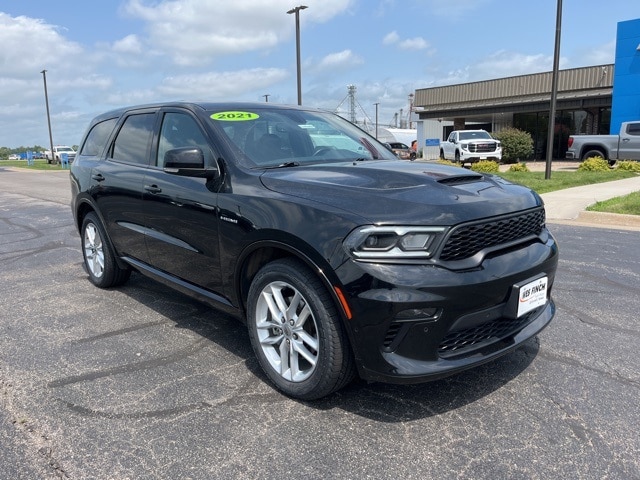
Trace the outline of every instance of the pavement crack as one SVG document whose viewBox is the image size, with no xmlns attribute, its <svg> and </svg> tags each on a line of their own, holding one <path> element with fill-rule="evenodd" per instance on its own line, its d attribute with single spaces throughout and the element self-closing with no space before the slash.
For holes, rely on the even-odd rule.
<svg viewBox="0 0 640 480">
<path fill-rule="evenodd" d="M 50 388 L 55 388 L 78 383 L 94 380 L 124 373 L 131 373 L 150 369 L 169 364 L 188 357 L 205 347 L 208 342 L 208 339 L 201 339 L 186 348 L 177 351 L 167 356 L 138 362 L 121 365 L 105 369 L 67 377 L 51 381 L 46 385 Z"/>
</svg>

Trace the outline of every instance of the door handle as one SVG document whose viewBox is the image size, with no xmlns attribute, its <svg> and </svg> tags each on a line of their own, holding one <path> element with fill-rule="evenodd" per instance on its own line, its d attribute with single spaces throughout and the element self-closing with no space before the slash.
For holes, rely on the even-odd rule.
<svg viewBox="0 0 640 480">
<path fill-rule="evenodd" d="M 628 138 L 623 138 L 622 141 L 624 142 L 628 142 L 631 140 Z"/>
<path fill-rule="evenodd" d="M 105 177 L 100 173 L 96 173 L 98 174 L 92 174 L 91 178 L 96 181 L 101 182 L 105 180 Z"/>
<path fill-rule="evenodd" d="M 144 190 L 150 193 L 155 194 L 159 193 L 163 190 L 156 185 L 145 185 L 144 188 Z"/>
</svg>

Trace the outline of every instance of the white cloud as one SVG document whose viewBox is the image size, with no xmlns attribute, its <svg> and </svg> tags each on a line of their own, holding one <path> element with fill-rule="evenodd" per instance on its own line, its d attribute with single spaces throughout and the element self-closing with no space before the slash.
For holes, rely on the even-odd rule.
<svg viewBox="0 0 640 480">
<path fill-rule="evenodd" d="M 83 54 L 83 50 L 78 44 L 69 41 L 59 34 L 56 26 L 47 24 L 41 20 L 21 16 L 12 17 L 4 13 L 0 12 L 0 61 L 0 66 L 4 72 L 9 72 L 14 77 L 31 77 L 36 73 L 47 68 L 65 69 L 70 68 L 77 62 L 79 56 Z"/>
<path fill-rule="evenodd" d="M 114 52 L 130 54 L 139 54 L 143 52 L 143 46 L 137 35 L 131 34 L 118 41 L 114 42 L 112 48 Z"/>
<path fill-rule="evenodd" d="M 425 41 L 422 37 L 415 37 L 415 38 L 403 40 L 404 41 L 399 42 L 399 48 L 406 50 L 420 50 L 425 49 L 429 47 L 429 43 Z"/>
<path fill-rule="evenodd" d="M 578 52 L 578 58 L 573 60 L 572 64 L 578 64 L 575 66 L 596 65 L 614 63 L 615 59 L 616 40 L 612 40 L 605 44 L 582 50 Z"/>
<path fill-rule="evenodd" d="M 197 100 L 201 99 L 214 100 L 226 100 L 230 98 L 239 98 L 248 91 L 265 88 L 283 80 L 290 74 L 285 70 L 274 68 L 256 68 L 243 70 L 222 72 L 211 72 L 199 74 L 167 77 L 157 89 L 158 95 L 165 99 L 178 99 Z"/>
<path fill-rule="evenodd" d="M 397 45 L 397 47 L 403 50 L 421 50 L 429 48 L 430 44 L 422 37 L 416 37 L 408 39 L 402 39 L 396 31 L 392 31 L 383 37 L 382 41 L 383 45 Z"/>
<path fill-rule="evenodd" d="M 329 54 L 316 63 L 311 61 L 309 67 L 315 72 L 323 72 L 328 70 L 334 73 L 339 70 L 349 69 L 357 65 L 363 64 L 364 60 L 360 57 L 354 54 L 351 50 L 347 49 L 340 52 Z"/>
<path fill-rule="evenodd" d="M 395 44 L 399 42 L 400 38 L 397 32 L 393 31 L 386 35 L 383 39 L 383 44 L 386 45 L 390 45 Z"/>
<path fill-rule="evenodd" d="M 291 9 L 291 0 L 245 0 L 234 2 L 213 2 L 209 0 L 174 0 L 148 5 L 142 0 L 129 0 L 123 10 L 130 16 L 144 20 L 147 25 L 148 43 L 156 49 L 163 51 L 178 65 L 205 65 L 222 56 L 272 48 L 284 40 L 290 38 L 296 27 L 290 16 L 284 14 Z M 315 0 L 305 2 L 310 8 L 299 15 L 301 23 L 314 22 L 322 23 L 347 10 L 354 0 Z"/>
</svg>

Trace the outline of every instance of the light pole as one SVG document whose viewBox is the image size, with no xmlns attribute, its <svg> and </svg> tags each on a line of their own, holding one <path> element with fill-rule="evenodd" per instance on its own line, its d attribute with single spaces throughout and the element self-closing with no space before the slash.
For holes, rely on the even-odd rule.
<svg viewBox="0 0 640 480">
<path fill-rule="evenodd" d="M 375 124 L 375 138 L 378 139 L 378 110 L 379 102 L 375 102 L 377 103 L 374 103 L 375 107 L 375 119 L 376 117 Z"/>
<path fill-rule="evenodd" d="M 296 53 L 297 75 L 297 89 L 298 105 L 302 105 L 301 80 L 301 71 L 300 48 L 300 34 L 299 13 L 300 11 L 309 7 L 302 5 L 293 8 L 286 13 L 289 14 L 295 14 L 296 34 Z"/>
<path fill-rule="evenodd" d="M 557 98 L 559 67 L 559 60 L 561 37 L 562 9 L 562 0 L 557 0 L 556 29 L 555 40 L 554 57 L 552 77 L 551 96 L 551 100 L 549 118 L 546 158 L 545 171 L 545 179 L 551 179 L 551 173 L 555 125 L 556 100 Z"/>
<path fill-rule="evenodd" d="M 44 85 L 45 99 L 47 116 L 48 128 L 50 144 L 50 153 L 52 162 L 56 161 L 55 160 L 53 144 L 52 136 L 52 132 L 50 119 L 50 115 L 48 98 L 46 78 L 46 70 L 42 70 L 41 72 L 43 76 Z"/>
</svg>

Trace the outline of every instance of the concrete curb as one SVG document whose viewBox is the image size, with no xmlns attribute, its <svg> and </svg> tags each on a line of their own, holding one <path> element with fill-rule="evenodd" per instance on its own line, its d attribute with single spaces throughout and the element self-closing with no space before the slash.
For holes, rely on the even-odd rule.
<svg viewBox="0 0 640 480">
<path fill-rule="evenodd" d="M 636 215 L 618 214 L 614 213 L 590 211 L 580 211 L 577 221 L 584 222 L 597 225 L 595 226 L 611 226 L 613 225 L 623 227 L 631 227 L 640 229 L 640 216 Z"/>
</svg>

